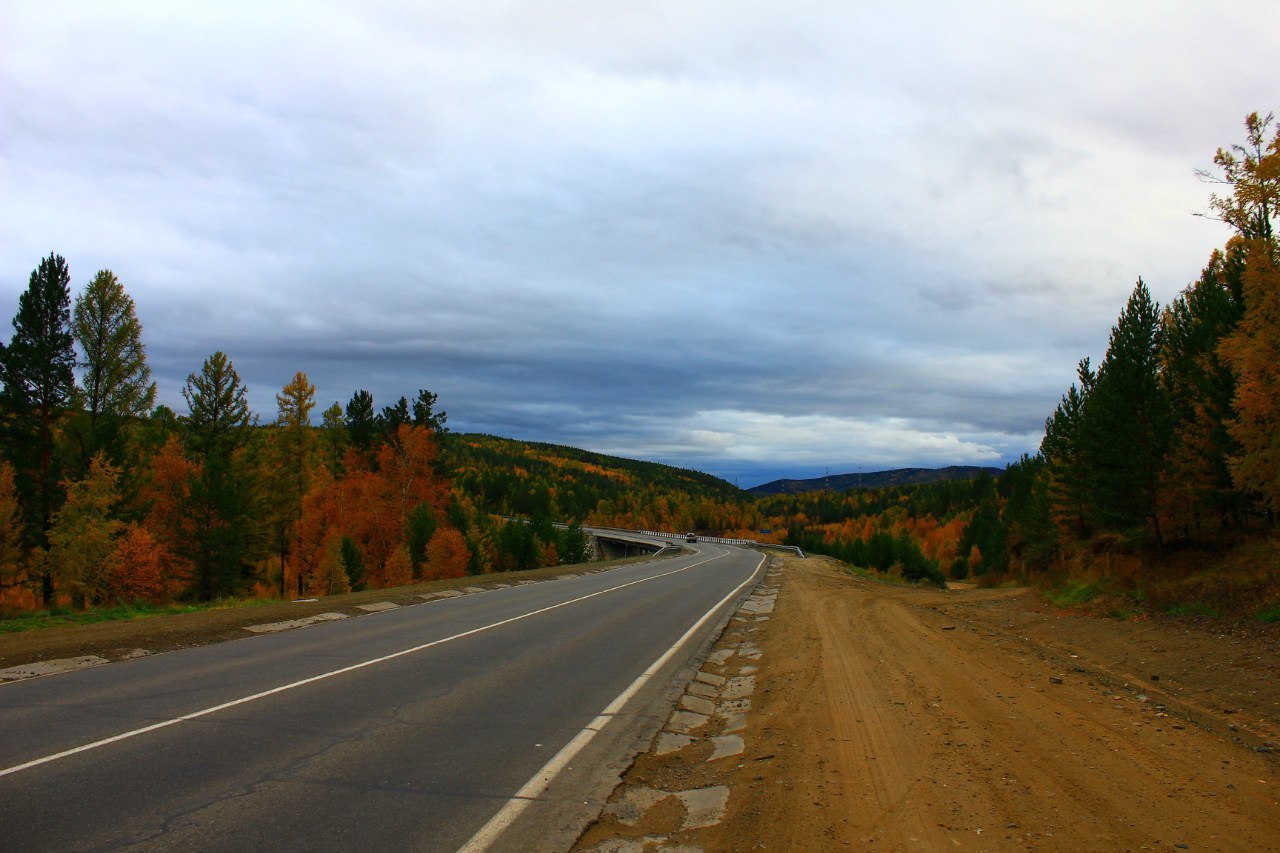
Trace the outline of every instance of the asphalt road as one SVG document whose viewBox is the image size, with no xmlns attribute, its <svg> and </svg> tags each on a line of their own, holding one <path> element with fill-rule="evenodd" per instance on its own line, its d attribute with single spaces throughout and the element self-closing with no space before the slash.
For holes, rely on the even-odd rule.
<svg viewBox="0 0 1280 853">
<path fill-rule="evenodd" d="M 0 851 L 175 850 L 225 851 L 458 850 L 488 824 L 479 850 L 562 850 L 599 808 L 619 773 L 664 720 L 688 667 L 750 588 L 762 559 L 758 552 L 700 543 L 696 552 L 583 576 L 493 591 L 304 628 L 0 686 Z M 688 633 L 684 643 L 641 685 L 636 681 Z M 549 785 L 528 784 L 550 761 Z"/>
</svg>

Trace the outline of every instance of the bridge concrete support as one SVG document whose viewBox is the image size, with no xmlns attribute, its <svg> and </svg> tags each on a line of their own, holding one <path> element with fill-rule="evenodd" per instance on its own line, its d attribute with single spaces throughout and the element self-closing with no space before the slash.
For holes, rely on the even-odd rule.
<svg viewBox="0 0 1280 853">
<path fill-rule="evenodd" d="M 598 558 L 603 560 L 623 558 L 655 553 L 663 548 L 660 544 L 635 541 L 626 539 L 595 535 L 593 538 Z"/>
</svg>

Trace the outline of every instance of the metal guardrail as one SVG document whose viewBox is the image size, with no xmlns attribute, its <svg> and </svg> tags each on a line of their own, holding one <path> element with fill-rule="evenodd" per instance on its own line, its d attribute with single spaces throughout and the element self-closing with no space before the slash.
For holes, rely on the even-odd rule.
<svg viewBox="0 0 1280 853">
<path fill-rule="evenodd" d="M 749 539 L 735 539 L 698 535 L 698 540 L 721 544 L 755 548 L 767 548 L 788 551 L 801 558 L 806 556 L 801 548 L 797 546 L 789 546 L 770 543 L 764 543 Z M 686 535 L 655 531 L 638 530 L 634 532 L 644 535 L 662 538 L 673 538 L 682 541 Z"/>
<path fill-rule="evenodd" d="M 791 546 L 760 542 L 756 540 L 746 539 L 735 539 L 698 535 L 699 541 L 753 548 L 766 548 L 790 552 L 801 558 L 807 557 L 799 546 Z M 628 533 L 658 538 L 675 540 L 679 542 L 684 541 L 687 534 L 680 534 L 658 531 L 600 527 L 583 525 L 579 529 L 588 533 L 595 531 L 605 532 Z M 529 519 L 506 516 L 497 516 L 506 520 L 529 524 Z M 568 529 L 569 525 L 555 521 L 552 526 L 561 529 Z"/>
</svg>

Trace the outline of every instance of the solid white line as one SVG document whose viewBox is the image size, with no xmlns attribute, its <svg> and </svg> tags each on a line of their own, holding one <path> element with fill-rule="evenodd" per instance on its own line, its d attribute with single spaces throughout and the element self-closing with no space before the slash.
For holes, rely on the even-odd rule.
<svg viewBox="0 0 1280 853">
<path fill-rule="evenodd" d="M 752 582 L 766 561 L 762 554 L 760 562 L 750 577 L 714 605 L 665 652 L 638 677 L 555 755 L 522 787 L 508 801 L 457 853 L 484 853 L 533 801 L 544 793 L 554 779 L 594 737 L 622 708 L 679 650 L 722 606 Z"/>
<path fill-rule="evenodd" d="M 444 644 L 632 586 L 680 573 L 727 555 L 726 552 L 678 569 L 622 584 L 472 629 L 444 638 L 323 673 L 126 732 L 0 770 L 0 777 L 8 775 L 151 732 L 313 683 Z"/>
</svg>

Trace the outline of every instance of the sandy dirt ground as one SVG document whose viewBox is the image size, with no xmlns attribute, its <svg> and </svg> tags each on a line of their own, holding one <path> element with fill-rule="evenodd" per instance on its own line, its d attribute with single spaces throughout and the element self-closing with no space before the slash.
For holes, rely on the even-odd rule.
<svg viewBox="0 0 1280 853">
<path fill-rule="evenodd" d="M 1267 625 L 1236 626 L 1176 619 L 1120 622 L 1062 612 L 1026 590 L 927 590 L 894 586 L 849 576 L 826 558 L 788 559 L 757 591 L 769 605 L 736 615 L 681 702 L 705 717 L 678 710 L 650 752 L 640 755 L 597 822 L 574 849 L 604 853 L 778 850 L 983 851 L 1280 850 L 1279 764 L 1275 750 L 1280 728 L 1280 632 Z"/>
</svg>

